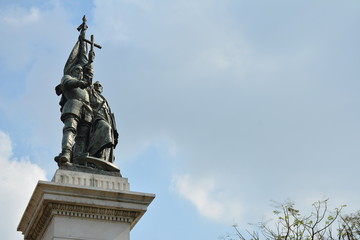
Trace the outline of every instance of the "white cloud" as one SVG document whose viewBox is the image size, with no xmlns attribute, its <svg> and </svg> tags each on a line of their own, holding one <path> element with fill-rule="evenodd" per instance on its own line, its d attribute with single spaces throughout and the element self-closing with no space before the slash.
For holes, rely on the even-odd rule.
<svg viewBox="0 0 360 240">
<path fill-rule="evenodd" d="M 235 220 L 239 218 L 241 213 L 241 206 L 239 202 L 229 196 L 227 196 L 222 192 L 217 189 L 217 185 L 215 179 L 211 178 L 206 178 L 198 179 L 189 175 L 177 175 L 173 177 L 175 191 L 182 197 L 190 201 L 197 209 L 199 213 L 207 218 L 220 222 L 228 224 L 232 224 Z"/>
<path fill-rule="evenodd" d="M 28 158 L 17 159 L 12 157 L 12 146 L 10 138 L 8 135 L 1 131 L 0 132 L 0 191 L 1 195 L 0 202 L 0 214 L 2 217 L 0 221 L 0 226 L 1 238 L 10 240 L 17 239 L 22 239 L 21 234 L 17 230 L 18 224 L 38 180 L 46 180 L 45 172 L 37 165 L 30 162 Z"/>
<path fill-rule="evenodd" d="M 17 7 L 7 11 L 6 14 L 2 16 L 2 19 L 7 23 L 15 25 L 32 23 L 40 19 L 40 10 L 37 8 L 33 7 L 27 10 L 22 8 Z"/>
</svg>

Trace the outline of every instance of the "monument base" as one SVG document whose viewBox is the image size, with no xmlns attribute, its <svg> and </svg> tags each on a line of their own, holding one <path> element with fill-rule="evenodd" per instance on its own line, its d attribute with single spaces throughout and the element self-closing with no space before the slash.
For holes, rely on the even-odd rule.
<svg viewBox="0 0 360 240">
<path fill-rule="evenodd" d="M 145 213 L 149 205 L 155 197 L 154 194 L 131 192 L 126 178 L 81 172 L 58 169 L 53 178 L 52 182 L 43 181 L 39 181 L 36 187 L 18 227 L 18 231 L 22 232 L 25 240 L 47 240 L 51 239 L 56 240 L 90 240 L 130 240 L 130 231 Z"/>
</svg>

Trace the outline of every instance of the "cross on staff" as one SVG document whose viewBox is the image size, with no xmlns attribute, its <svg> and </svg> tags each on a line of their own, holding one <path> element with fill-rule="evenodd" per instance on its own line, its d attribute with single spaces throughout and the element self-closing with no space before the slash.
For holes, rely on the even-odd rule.
<svg viewBox="0 0 360 240">
<path fill-rule="evenodd" d="M 91 40 L 89 40 L 85 38 L 82 39 L 85 41 L 85 42 L 90 44 L 91 46 L 91 48 L 92 50 L 94 46 L 100 49 L 103 47 L 99 45 L 94 42 L 94 35 L 91 35 Z"/>
<path fill-rule="evenodd" d="M 88 59 L 89 57 L 89 62 L 91 62 L 92 63 L 94 59 L 95 55 L 94 48 L 94 46 L 99 47 L 97 48 L 101 49 L 101 46 L 97 44 L 94 43 L 94 35 L 91 35 L 91 39 L 90 41 L 84 38 L 83 40 L 87 43 L 90 43 L 91 47 L 90 48 L 89 55 Z"/>
</svg>

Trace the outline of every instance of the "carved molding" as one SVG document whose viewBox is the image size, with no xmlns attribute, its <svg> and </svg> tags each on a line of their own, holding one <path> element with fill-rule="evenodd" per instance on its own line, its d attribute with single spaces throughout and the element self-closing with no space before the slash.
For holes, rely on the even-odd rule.
<svg viewBox="0 0 360 240">
<path fill-rule="evenodd" d="M 50 202 L 45 205 L 43 212 L 35 221 L 33 229 L 29 230 L 32 231 L 27 235 L 31 238 L 26 238 L 28 239 L 35 240 L 42 235 L 51 220 L 53 216 L 64 216 L 81 218 L 97 220 L 110 221 L 120 222 L 131 223 L 139 216 L 140 216 L 141 212 L 137 211 L 124 210 L 110 209 L 98 207 L 89 206 L 85 206 L 63 203 L 52 203 Z"/>
</svg>

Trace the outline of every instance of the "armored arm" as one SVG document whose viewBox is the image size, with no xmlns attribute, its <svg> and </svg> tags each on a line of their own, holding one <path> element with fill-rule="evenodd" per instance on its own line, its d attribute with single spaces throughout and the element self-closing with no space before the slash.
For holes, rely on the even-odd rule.
<svg viewBox="0 0 360 240">
<path fill-rule="evenodd" d="M 65 88 L 69 89 L 74 88 L 79 88 L 83 89 L 89 86 L 89 85 L 86 81 L 80 80 L 77 79 L 68 75 L 66 75 L 62 78 L 61 83 L 62 87 Z"/>
</svg>

